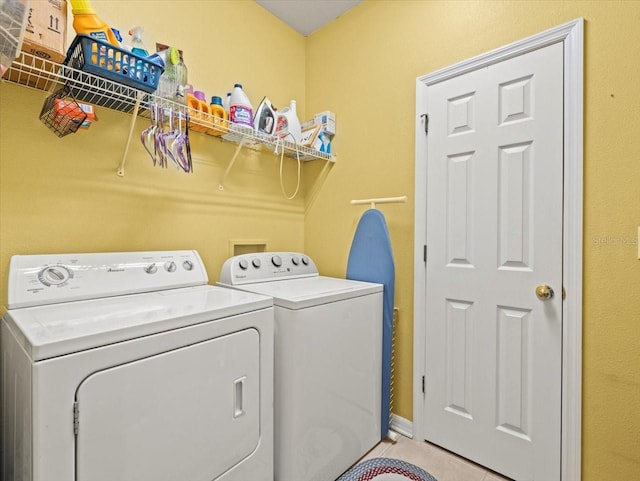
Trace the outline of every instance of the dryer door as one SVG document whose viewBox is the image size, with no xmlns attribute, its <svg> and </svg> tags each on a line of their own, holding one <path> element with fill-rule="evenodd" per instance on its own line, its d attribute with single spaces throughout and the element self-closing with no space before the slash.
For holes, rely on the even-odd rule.
<svg viewBox="0 0 640 481">
<path fill-rule="evenodd" d="M 81 383 L 76 393 L 78 422 L 76 441 L 76 455 L 77 481 L 211 481 L 249 455 L 256 449 L 259 439 L 259 333 L 254 329 L 245 330 L 94 373 Z"/>
</svg>

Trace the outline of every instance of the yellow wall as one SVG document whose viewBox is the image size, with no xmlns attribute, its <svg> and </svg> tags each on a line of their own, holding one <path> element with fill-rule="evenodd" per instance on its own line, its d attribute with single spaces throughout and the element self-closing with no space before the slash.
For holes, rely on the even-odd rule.
<svg viewBox="0 0 640 481">
<path fill-rule="evenodd" d="M 307 112 L 330 109 L 337 113 L 338 133 L 334 144 L 339 158 L 318 194 L 308 206 L 305 221 L 305 249 L 330 275 L 344 275 L 353 231 L 364 208 L 349 206 L 349 199 L 409 195 L 409 204 L 381 206 L 389 223 L 396 263 L 396 305 L 401 309 L 396 341 L 397 353 L 394 412 L 406 418 L 412 418 L 413 237 L 415 78 L 580 17 L 585 18 L 585 94 L 584 167 L 585 171 L 583 363 L 583 479 L 640 480 L 640 415 L 640 326 L 640 263 L 637 258 L 637 227 L 640 223 L 640 112 L 637 105 L 640 68 L 637 27 L 640 20 L 640 2 L 495 1 L 366 1 L 307 39 Z M 316 180 L 320 165 L 307 168 L 310 180 Z"/>
<path fill-rule="evenodd" d="M 191 175 L 155 168 L 134 135 L 125 178 L 115 176 L 131 116 L 99 109 L 100 121 L 88 131 L 58 139 L 35 118 L 46 94 L 5 83 L 0 84 L 0 297 L 6 304 L 6 270 L 12 254 L 196 248 L 203 256 L 212 280 L 216 279 L 231 239 L 268 239 L 270 249 L 307 250 L 327 275 L 343 276 L 354 229 L 364 208 L 348 205 L 351 198 L 409 195 L 409 203 L 383 206 L 393 241 L 396 265 L 396 305 L 401 309 L 396 344 L 398 352 L 394 412 L 412 419 L 413 237 L 415 78 L 578 17 L 585 17 L 585 168 L 583 416 L 583 479 L 640 480 L 640 456 L 637 449 L 640 426 L 639 292 L 640 262 L 636 260 L 636 229 L 640 221 L 640 154 L 639 117 L 637 87 L 640 83 L 640 52 L 637 48 L 640 2 L 460 2 L 368 0 L 305 40 L 251 1 L 93 1 L 101 16 L 124 31 L 138 23 L 146 27 L 145 41 L 150 48 L 156 40 L 183 48 L 192 83 L 210 94 L 224 94 L 234 82 L 242 81 L 255 106 L 265 94 L 278 106 L 297 98 L 300 116 L 327 109 L 337 112 L 338 132 L 334 145 L 339 161 L 332 167 L 318 160 L 304 165 L 307 195 L 288 203 L 279 192 L 277 160 L 270 155 L 244 151 L 223 192 L 217 190 L 218 181 L 233 152 L 233 146 L 196 134 L 192 136 L 196 173 Z M 295 184 L 295 165 L 285 163 L 286 186 L 290 192 Z M 137 133 L 148 123 L 139 119 Z"/>
<path fill-rule="evenodd" d="M 6 303 L 6 274 L 11 254 L 182 249 L 197 249 L 204 258 L 211 282 L 217 280 L 222 263 L 229 255 L 229 240 L 265 240 L 272 250 L 303 250 L 304 198 L 286 201 L 279 188 L 279 157 L 244 149 L 226 181 L 224 191 L 218 191 L 218 183 L 234 151 L 234 146 L 200 134 L 191 135 L 195 174 L 157 168 L 139 142 L 139 133 L 150 121 L 138 119 L 123 179 L 115 174 L 123 152 L 131 116 L 98 107 L 99 121 L 85 132 L 58 138 L 36 118 L 47 94 L 5 82 L 0 83 L 0 294 L 3 307 Z M 174 2 L 122 1 L 92 1 L 101 17 L 124 32 L 137 24 L 144 25 L 146 47 L 152 50 L 157 40 L 183 49 L 191 84 L 210 95 L 225 95 L 236 82 L 242 82 L 255 108 L 265 94 L 279 107 L 297 98 L 300 112 L 304 112 L 305 90 L 305 39 L 253 2 L 219 1 L 186 1 Z M 295 162 L 285 158 L 284 178 L 287 192 L 292 193 L 296 186 Z M 69 40 L 75 35 L 70 27 Z"/>
</svg>

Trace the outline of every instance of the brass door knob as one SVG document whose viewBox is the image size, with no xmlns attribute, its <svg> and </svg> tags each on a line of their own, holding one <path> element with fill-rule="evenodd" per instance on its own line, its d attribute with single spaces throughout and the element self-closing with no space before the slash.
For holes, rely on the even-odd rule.
<svg viewBox="0 0 640 481">
<path fill-rule="evenodd" d="M 548 300 L 552 298 L 554 294 L 554 293 L 553 289 L 549 286 L 545 284 L 541 284 L 543 285 L 538 285 L 536 288 L 536 296 L 541 300 Z"/>
</svg>

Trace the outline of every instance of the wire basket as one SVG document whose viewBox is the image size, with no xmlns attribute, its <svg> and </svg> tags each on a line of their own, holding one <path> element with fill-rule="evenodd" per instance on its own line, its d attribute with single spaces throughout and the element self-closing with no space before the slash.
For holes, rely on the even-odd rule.
<svg viewBox="0 0 640 481">
<path fill-rule="evenodd" d="M 39 118 L 46 125 L 55 133 L 60 137 L 76 132 L 87 118 L 87 114 L 82 109 L 69 90 L 67 85 L 45 99 Z"/>
</svg>

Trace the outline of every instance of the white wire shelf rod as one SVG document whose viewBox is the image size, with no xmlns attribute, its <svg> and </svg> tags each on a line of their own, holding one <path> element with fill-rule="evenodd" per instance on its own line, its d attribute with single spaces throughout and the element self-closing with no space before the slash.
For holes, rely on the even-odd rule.
<svg viewBox="0 0 640 481">
<path fill-rule="evenodd" d="M 407 202 L 407 196 L 399 196 L 397 197 L 376 198 L 366 199 L 362 199 L 352 200 L 349 202 L 353 205 L 361 205 L 370 204 L 371 208 L 375 208 L 376 204 L 403 203 Z"/>
</svg>

